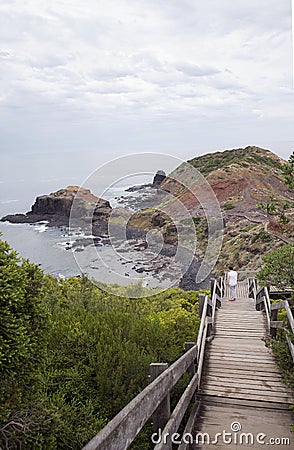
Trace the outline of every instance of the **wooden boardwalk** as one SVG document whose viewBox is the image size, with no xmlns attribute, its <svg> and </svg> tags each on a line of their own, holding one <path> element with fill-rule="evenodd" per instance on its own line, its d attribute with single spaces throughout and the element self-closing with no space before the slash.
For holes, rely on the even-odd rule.
<svg viewBox="0 0 294 450">
<path fill-rule="evenodd" d="M 226 295 L 222 301 L 222 307 L 217 311 L 215 331 L 215 337 L 208 347 L 205 362 L 205 370 L 203 374 L 199 396 L 201 403 L 195 434 L 200 433 L 209 433 L 209 440 L 214 440 L 215 435 L 224 431 L 232 434 L 232 444 L 226 444 L 220 436 L 217 442 L 208 444 L 207 438 L 204 443 L 201 437 L 198 444 L 193 444 L 192 449 L 217 449 L 227 447 L 232 449 L 245 448 L 263 449 L 267 447 L 272 448 L 294 448 L 294 436 L 290 431 L 290 424 L 294 422 L 293 414 L 289 411 L 289 405 L 294 402 L 290 391 L 282 382 L 282 376 L 271 353 L 266 347 L 262 339 L 266 334 L 266 325 L 263 313 L 255 309 L 254 301 L 248 297 L 247 281 L 238 285 L 236 302 L 229 302 Z M 253 437 L 253 443 L 251 436 L 243 437 L 243 443 L 240 442 L 240 433 L 251 433 Z M 260 441 L 264 440 L 264 444 L 256 442 L 258 433 L 264 433 L 265 437 L 259 436 Z M 280 442 L 282 438 L 290 438 L 290 445 L 288 441 Z M 248 438 L 246 446 L 244 443 Z"/>
</svg>

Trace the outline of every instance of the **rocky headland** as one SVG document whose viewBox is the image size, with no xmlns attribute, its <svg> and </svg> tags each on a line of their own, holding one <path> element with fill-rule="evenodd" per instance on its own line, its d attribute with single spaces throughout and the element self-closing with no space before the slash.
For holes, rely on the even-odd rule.
<svg viewBox="0 0 294 450">
<path fill-rule="evenodd" d="M 2 218 L 1 221 L 7 221 L 11 223 L 36 223 L 42 221 L 48 222 L 48 226 L 68 226 L 72 207 L 74 199 L 76 203 L 76 208 L 81 224 L 88 219 L 88 212 L 93 211 L 92 217 L 93 227 L 100 228 L 105 232 L 107 228 L 107 221 L 112 209 L 109 202 L 93 195 L 89 189 L 81 188 L 77 186 L 70 186 L 47 195 L 38 196 L 31 208 L 26 214 L 20 214 L 8 215 Z"/>
<path fill-rule="evenodd" d="M 294 193 L 285 182 L 285 175 L 283 169 L 286 162 L 270 151 L 254 146 L 208 154 L 189 160 L 189 164 L 200 172 L 206 179 L 212 188 L 219 203 L 224 223 L 223 236 L 223 243 L 216 267 L 216 271 L 222 272 L 227 269 L 228 265 L 234 265 L 240 272 L 249 269 L 258 270 L 262 262 L 262 256 L 271 250 L 278 248 L 285 243 L 294 242 Z M 197 247 L 195 255 L 195 261 L 186 275 L 182 286 L 193 285 L 186 278 L 193 279 L 198 264 L 204 256 L 207 245 L 208 233 L 208 224 L 202 207 L 195 193 L 199 187 L 196 182 L 193 191 L 188 189 L 181 183 L 175 180 L 185 180 L 192 175 L 184 164 L 176 169 L 160 183 L 160 189 L 170 193 L 172 199 L 162 204 L 161 210 L 150 208 L 135 214 L 130 221 L 130 226 L 147 230 L 158 229 L 162 232 L 166 243 L 177 245 L 178 235 L 177 230 L 169 216 L 174 216 L 182 227 L 186 227 L 186 217 L 182 215 L 182 204 L 194 220 L 197 236 Z"/>
</svg>

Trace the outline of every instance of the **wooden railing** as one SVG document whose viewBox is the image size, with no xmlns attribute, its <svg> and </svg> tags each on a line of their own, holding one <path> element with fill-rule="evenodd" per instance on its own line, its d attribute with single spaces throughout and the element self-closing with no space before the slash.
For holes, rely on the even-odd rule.
<svg viewBox="0 0 294 450">
<path fill-rule="evenodd" d="M 257 279 L 252 278 L 248 279 L 249 287 L 249 297 L 255 299 L 256 309 L 264 311 L 266 315 L 268 331 L 273 338 L 276 337 L 277 329 L 283 329 L 285 332 L 286 338 L 293 361 L 294 363 L 294 346 L 290 338 L 289 329 L 294 335 L 294 320 L 292 312 L 288 301 L 286 300 L 276 303 L 271 303 L 270 301 L 268 289 L 266 286 L 258 287 Z M 284 327 L 282 321 L 278 321 L 278 311 L 285 308 L 289 328 Z"/>
<path fill-rule="evenodd" d="M 216 309 L 220 307 L 225 287 L 223 278 L 211 279 L 211 299 L 204 295 L 199 295 L 199 314 L 201 318 L 197 339 L 197 343 L 191 342 L 185 344 L 185 353 L 169 367 L 167 363 L 154 363 L 150 365 L 150 384 L 142 391 L 127 405 L 85 446 L 83 450 L 124 450 L 128 448 L 148 420 L 152 417 L 154 434 L 160 430 L 162 436 L 166 436 L 165 440 L 155 445 L 154 450 L 168 450 L 172 448 L 171 436 L 177 432 L 185 414 L 189 406 L 192 405 L 191 412 L 186 424 L 184 433 L 192 433 L 200 402 L 196 402 L 196 394 L 200 385 L 205 353 L 206 343 L 213 338 L 215 315 Z M 187 371 L 191 380 L 171 414 L 170 408 L 170 391 Z M 185 450 L 189 445 L 183 442 L 178 446 L 178 450 Z"/>
</svg>

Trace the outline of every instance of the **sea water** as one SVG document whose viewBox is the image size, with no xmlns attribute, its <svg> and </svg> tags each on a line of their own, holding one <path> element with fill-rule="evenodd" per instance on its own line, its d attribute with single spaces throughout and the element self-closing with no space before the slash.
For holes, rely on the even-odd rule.
<svg viewBox="0 0 294 450">
<path fill-rule="evenodd" d="M 146 274 L 138 274 L 135 268 L 136 263 L 140 263 L 140 256 L 139 252 L 123 254 L 118 251 L 114 251 L 112 245 L 106 240 L 101 239 L 99 247 L 93 244 L 74 246 L 75 240 L 91 239 L 91 236 L 85 236 L 83 230 L 74 230 L 70 232 L 67 227 L 50 227 L 45 220 L 36 224 L 12 224 L 8 222 L 0 222 L 1 239 L 7 241 L 14 250 L 23 258 L 27 258 L 32 262 L 38 264 L 45 272 L 61 278 L 80 275 L 84 272 L 91 278 L 110 283 L 129 284 L 129 280 L 136 281 L 146 278 Z M 57 180 L 49 178 L 31 182 L 26 179 L 17 178 L 8 180 L 0 180 L 0 216 L 11 214 L 27 212 L 35 201 L 36 187 L 40 190 L 37 195 L 42 195 L 67 186 L 66 182 L 59 181 L 56 189 Z M 110 187 L 103 195 L 104 199 L 108 200 L 113 208 L 124 205 L 124 199 L 143 195 L 142 191 L 134 192 L 127 192 L 126 189 L 131 185 L 148 183 L 152 181 L 152 177 L 141 176 Z M 159 284 L 160 280 L 150 276 L 147 286 L 154 287 Z"/>
</svg>

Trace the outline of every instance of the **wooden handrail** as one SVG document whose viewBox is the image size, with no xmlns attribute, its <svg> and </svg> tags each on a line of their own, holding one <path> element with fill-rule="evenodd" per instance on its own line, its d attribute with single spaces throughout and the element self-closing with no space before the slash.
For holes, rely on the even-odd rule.
<svg viewBox="0 0 294 450">
<path fill-rule="evenodd" d="M 262 286 L 257 290 L 257 280 L 253 279 L 248 279 L 249 295 L 255 300 L 256 308 L 265 311 L 267 318 L 268 328 L 272 337 L 275 337 L 277 328 L 283 328 L 286 334 L 286 340 L 294 363 L 294 346 L 289 336 L 289 330 L 283 327 L 282 322 L 277 320 L 278 310 L 282 309 L 286 310 L 287 317 L 290 328 L 294 335 L 294 320 L 289 303 L 287 300 L 272 304 L 270 301 L 268 289 L 266 286 Z"/>
<path fill-rule="evenodd" d="M 211 301 L 207 296 L 201 297 L 201 320 L 198 333 L 197 344 L 190 343 L 186 343 L 186 353 L 177 360 L 169 367 L 165 366 L 162 373 L 158 376 L 111 420 L 82 450 L 125 450 L 128 448 L 149 418 L 153 415 L 153 420 L 156 420 L 154 413 L 160 409 L 160 405 L 168 398 L 171 390 L 184 373 L 188 372 L 192 377 L 190 382 L 164 427 L 163 433 L 176 433 L 186 412 L 200 385 L 206 345 L 207 340 L 210 336 L 214 322 L 216 308 L 220 306 L 220 301 L 218 297 L 223 297 L 223 279 L 217 280 L 212 280 L 212 290 Z M 196 404 L 191 413 L 186 426 L 187 431 L 192 425 L 197 409 Z M 163 445 L 158 443 L 153 450 L 167 449 L 171 448 L 172 443 L 168 441 Z M 185 445 L 181 443 L 181 450 L 185 450 Z M 156 429 L 156 422 L 153 427 Z"/>
<path fill-rule="evenodd" d="M 138 433 L 169 392 L 192 363 L 197 356 L 197 346 L 195 345 L 160 375 L 142 391 L 103 428 L 98 435 L 93 438 L 84 448 L 84 450 L 122 450 L 127 449 Z"/>
</svg>

